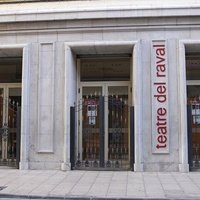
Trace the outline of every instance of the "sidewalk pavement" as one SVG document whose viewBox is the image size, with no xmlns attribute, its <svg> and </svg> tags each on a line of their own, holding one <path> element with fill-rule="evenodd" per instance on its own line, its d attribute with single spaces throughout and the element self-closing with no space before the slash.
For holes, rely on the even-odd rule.
<svg viewBox="0 0 200 200">
<path fill-rule="evenodd" d="M 55 170 L 50 171 L 48 170 L 27 170 L 5 169 L 0 169 L 0 198 L 13 197 L 15 198 L 20 197 L 30 198 L 32 197 L 62 199 L 200 199 L 200 172 L 181 173 L 177 172 L 169 173 L 142 172 L 120 171 L 66 171 L 66 172 Z"/>
</svg>

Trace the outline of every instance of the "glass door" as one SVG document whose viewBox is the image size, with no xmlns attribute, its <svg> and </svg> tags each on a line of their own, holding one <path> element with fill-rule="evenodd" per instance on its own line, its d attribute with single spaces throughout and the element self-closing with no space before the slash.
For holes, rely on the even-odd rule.
<svg viewBox="0 0 200 200">
<path fill-rule="evenodd" d="M 130 167 L 129 158 L 129 91 L 129 87 L 127 83 L 121 85 L 111 82 L 113 83 L 101 83 L 101 85 L 96 83 L 92 84 L 93 83 L 84 84 L 80 89 L 80 96 L 78 109 L 79 117 L 79 126 L 78 149 L 78 167 L 99 168 L 113 168 L 117 169 L 124 168 L 128 169 Z"/>
<path fill-rule="evenodd" d="M 17 117 L 18 117 L 17 113 L 21 105 L 21 85 L 19 84 L 7 84 L 3 85 L 2 83 L 2 87 L 0 90 L 0 143 L 0 165 L 3 166 L 17 167 L 17 161 L 16 163 L 17 156 L 17 152 L 19 148 L 19 132 L 17 129 Z"/>
</svg>

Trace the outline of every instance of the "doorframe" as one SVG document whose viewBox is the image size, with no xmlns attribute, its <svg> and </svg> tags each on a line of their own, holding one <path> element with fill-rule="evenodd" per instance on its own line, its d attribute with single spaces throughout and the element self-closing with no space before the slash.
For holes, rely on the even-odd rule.
<svg viewBox="0 0 200 200">
<path fill-rule="evenodd" d="M 189 172 L 188 153 L 188 139 L 187 135 L 188 131 L 187 116 L 187 96 L 186 87 L 187 83 L 186 76 L 186 46 L 197 44 L 200 44 L 200 40 L 180 40 L 179 43 L 179 75 L 178 84 L 179 88 L 178 89 L 178 93 L 180 105 L 179 110 L 180 108 L 179 118 L 180 116 L 180 131 L 179 150 L 179 171 L 182 172 Z"/>
<path fill-rule="evenodd" d="M 22 82 L 21 80 L 22 88 L 22 95 L 21 116 L 21 126 L 20 151 L 20 158 L 19 169 L 24 170 L 30 169 L 29 168 L 29 146 L 30 140 L 29 142 L 30 130 L 30 102 L 30 92 L 31 94 L 30 87 L 30 73 L 32 61 L 32 56 L 31 52 L 32 48 L 32 43 L 23 43 L 15 44 L 11 43 L 13 44 L 4 44 L 0 45 L 0 49 L 21 49 L 22 51 Z"/>
<path fill-rule="evenodd" d="M 63 153 L 63 161 L 61 164 L 61 170 L 70 170 L 70 144 L 69 140 L 70 126 L 70 106 L 74 106 L 77 101 L 77 87 L 79 84 L 79 79 L 80 77 L 78 69 L 80 65 L 80 61 L 77 55 L 91 55 L 102 54 L 106 55 L 111 53 L 118 54 L 129 52 L 131 56 L 131 62 L 130 66 L 131 72 L 131 82 L 132 94 L 131 96 L 132 100 L 131 105 L 134 106 L 134 163 L 132 163 L 134 171 L 138 171 L 139 172 L 144 171 L 144 159 L 143 138 L 143 96 L 142 98 L 143 90 L 143 67 L 148 59 L 143 56 L 143 54 L 148 53 L 149 49 L 146 46 L 147 44 L 145 40 L 133 40 L 123 41 L 106 40 L 102 41 L 78 41 L 66 42 L 64 43 L 65 55 L 65 73 L 64 96 L 64 128 L 65 128 L 63 144 L 64 148 Z M 78 120 L 75 127 L 77 133 L 78 124 Z"/>
<path fill-rule="evenodd" d="M 105 160 L 108 160 L 108 91 L 108 87 L 116 86 L 127 86 L 128 88 L 128 105 L 131 105 L 131 81 L 100 81 L 96 82 L 80 82 L 78 86 L 77 102 L 79 102 L 82 97 L 82 88 L 85 87 L 102 87 L 102 96 L 105 96 L 105 105 L 104 105 L 106 109 L 104 109 L 104 113 L 105 137 L 106 138 L 104 141 L 104 156 Z M 77 123 L 78 127 L 77 128 L 78 132 L 77 143 L 78 150 L 80 151 L 80 158 L 82 161 L 82 120 L 81 118 L 82 114 L 81 112 L 77 112 L 77 116 L 79 123 Z M 128 145 L 129 149 L 128 156 L 128 160 L 130 163 L 130 117 L 128 117 Z M 83 108 L 79 107 L 79 110 L 83 110 L 81 109 Z M 80 105 L 81 106 L 81 103 L 77 103 Z"/>
</svg>

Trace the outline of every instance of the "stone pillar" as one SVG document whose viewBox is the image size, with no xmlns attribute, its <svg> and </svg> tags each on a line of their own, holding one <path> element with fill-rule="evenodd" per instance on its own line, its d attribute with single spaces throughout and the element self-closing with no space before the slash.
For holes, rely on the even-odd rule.
<svg viewBox="0 0 200 200">
<path fill-rule="evenodd" d="M 23 48 L 23 57 L 22 76 L 22 97 L 21 116 L 21 142 L 20 155 L 20 159 L 19 168 L 23 170 L 25 170 L 29 169 L 29 143 L 30 127 L 29 129 L 30 123 L 30 79 L 30 75 L 31 57 L 30 59 L 31 53 L 31 43 Z"/>
<path fill-rule="evenodd" d="M 180 159 L 179 170 L 181 172 L 187 172 L 189 171 L 188 156 L 188 149 L 187 130 L 187 102 L 186 83 L 186 73 L 185 54 L 185 47 L 183 42 L 179 42 L 179 49 L 178 47 L 179 53 L 179 84 L 180 110 L 180 134 L 179 153 L 179 161 Z"/>
<path fill-rule="evenodd" d="M 133 58 L 132 75 L 133 79 L 132 84 L 132 94 L 133 104 L 135 108 L 134 121 L 135 119 L 135 128 L 134 126 L 135 132 L 135 145 L 134 143 L 135 149 L 135 156 L 134 171 L 143 171 L 143 153 L 142 146 L 143 148 L 142 139 L 142 92 L 142 68 L 141 45 L 141 41 L 138 41 L 135 45 L 133 49 Z"/>
<path fill-rule="evenodd" d="M 65 115 L 64 128 L 64 147 L 63 158 L 63 162 L 61 165 L 61 169 L 64 170 L 70 170 L 71 166 L 70 159 L 70 106 L 74 106 L 76 101 L 77 84 L 76 64 L 76 59 L 72 52 L 70 47 L 66 45 L 65 46 L 65 96 L 64 101 L 65 107 L 64 105 L 65 110 L 64 115 Z"/>
</svg>

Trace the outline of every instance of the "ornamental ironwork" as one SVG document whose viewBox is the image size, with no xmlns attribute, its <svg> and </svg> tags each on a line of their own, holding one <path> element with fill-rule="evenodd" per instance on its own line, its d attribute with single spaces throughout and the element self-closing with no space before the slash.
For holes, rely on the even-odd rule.
<svg viewBox="0 0 200 200">
<path fill-rule="evenodd" d="M 81 104 L 75 106 L 73 110 L 74 113 L 73 116 L 77 115 L 81 116 L 81 130 L 79 138 L 79 144 L 72 147 L 79 149 L 74 150 L 78 156 L 74 158 L 74 165 L 71 167 L 74 169 L 85 169 L 94 170 L 98 169 L 107 170 L 127 170 L 131 168 L 130 162 L 130 158 L 129 151 L 130 145 L 128 141 L 130 131 L 129 126 L 128 118 L 130 113 L 130 107 L 127 102 L 128 102 L 128 95 L 110 95 L 106 98 L 100 94 L 101 95 L 91 95 L 85 96 L 80 100 Z M 107 125 L 105 125 L 105 103 L 108 108 Z M 90 118 L 96 118 L 91 120 Z M 77 130 L 74 127 L 73 130 Z M 107 133 L 104 133 L 106 129 Z M 73 138 L 75 134 L 74 132 Z"/>
<path fill-rule="evenodd" d="M 7 123 L 3 123 L 5 124 L 3 125 L 0 132 L 2 136 L 2 139 L 6 142 L 8 140 L 9 132 L 9 128 Z"/>
</svg>

